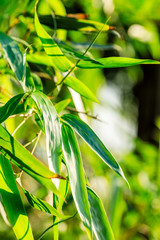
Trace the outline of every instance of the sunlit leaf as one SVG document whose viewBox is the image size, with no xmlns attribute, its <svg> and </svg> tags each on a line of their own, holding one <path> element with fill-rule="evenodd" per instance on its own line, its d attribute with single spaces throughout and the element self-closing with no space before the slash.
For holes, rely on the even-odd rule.
<svg viewBox="0 0 160 240">
<path fill-rule="evenodd" d="M 90 62 L 92 61 L 80 61 L 77 66 L 77 67 L 86 69 L 103 68 L 112 68 L 127 67 L 142 64 L 160 64 L 160 62 L 158 61 L 146 59 L 136 59 L 132 58 L 118 57 L 106 57 L 108 58 L 103 58 L 95 59 L 101 64 Z"/>
<path fill-rule="evenodd" d="M 0 123 L 1 123 L 7 119 L 16 109 L 19 103 L 24 96 L 24 94 L 21 94 L 17 95 L 11 98 L 4 106 L 0 107 Z"/>
<path fill-rule="evenodd" d="M 95 234 L 97 240 L 113 240 L 115 239 L 109 222 L 106 214 L 105 210 L 101 201 L 94 191 L 91 188 L 87 187 L 88 198 L 90 205 L 91 216 L 92 218 L 93 230 Z"/>
<path fill-rule="evenodd" d="M 27 169 L 40 176 L 46 178 L 52 178 L 59 175 L 52 172 L 42 163 L 37 159 L 26 149 L 16 140 L 12 137 L 8 131 L 1 125 L 0 126 L 0 147 L 12 158 L 16 161 L 23 170 Z"/>
<path fill-rule="evenodd" d="M 10 223 L 11 223 L 12 227 L 17 239 L 30 240 L 34 239 L 33 238 L 33 237 L 31 229 L 22 201 L 18 190 L 10 163 L 5 157 L 0 154 L 0 192 L 6 212 Z"/>
<path fill-rule="evenodd" d="M 62 152 L 61 148 L 62 142 L 61 135 L 60 124 L 58 116 L 56 111 L 52 103 L 46 95 L 39 91 L 32 93 L 32 95 L 31 95 L 37 106 L 37 107 L 42 113 L 45 126 L 46 139 L 47 151 L 48 158 L 49 168 L 55 172 L 59 173 L 60 171 L 60 165 L 61 159 L 60 157 Z"/>
<path fill-rule="evenodd" d="M 101 141 L 91 128 L 84 122 L 79 118 L 76 116 L 68 114 L 66 114 L 61 117 L 62 121 L 66 123 L 72 127 L 86 142 L 101 158 L 107 165 L 121 176 L 127 181 L 125 177 L 121 168 L 114 158 Z"/>
<path fill-rule="evenodd" d="M 78 212 L 83 223 L 86 228 L 88 234 L 91 239 L 92 236 L 91 215 L 90 216 L 89 204 L 87 196 L 87 193 L 85 180 L 83 167 L 78 144 L 75 135 L 73 131 L 70 127 L 63 123 L 62 128 L 63 149 L 63 151 L 65 160 L 69 176 L 70 184 L 72 193 Z"/>
<path fill-rule="evenodd" d="M 36 10 L 35 11 L 35 29 L 36 27 L 37 34 L 41 41 L 45 51 L 49 58 L 49 59 L 53 66 L 60 70 L 60 71 L 65 72 L 69 70 L 71 66 L 71 64 L 67 58 L 64 55 L 61 50 L 56 43 L 51 37 L 44 29 L 40 23 L 38 17 Z"/>
<path fill-rule="evenodd" d="M 55 103 L 55 108 L 57 112 L 58 113 L 59 113 L 63 110 L 68 106 L 72 99 L 70 98 L 68 99 L 66 99 L 61 101 L 56 104 Z"/>
<path fill-rule="evenodd" d="M 70 76 L 66 78 L 64 82 L 65 84 L 77 92 L 81 95 L 88 99 L 98 103 L 98 101 L 95 96 L 87 86 L 82 82 L 75 77 Z"/>
</svg>

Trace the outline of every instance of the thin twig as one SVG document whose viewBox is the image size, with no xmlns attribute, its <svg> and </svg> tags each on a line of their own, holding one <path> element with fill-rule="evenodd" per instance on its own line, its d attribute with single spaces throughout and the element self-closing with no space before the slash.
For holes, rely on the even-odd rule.
<svg viewBox="0 0 160 240">
<path fill-rule="evenodd" d="M 37 136 L 29 142 L 22 146 L 26 147 L 33 143 L 37 138 Z"/>
<path fill-rule="evenodd" d="M 33 154 L 35 150 L 41 135 L 42 131 L 41 129 L 37 136 L 37 139 L 32 150 L 31 154 L 33 155 Z"/>
<path fill-rule="evenodd" d="M 24 119 L 18 126 L 14 131 L 12 134 L 12 136 L 16 133 L 21 126 L 26 122 L 31 115 L 28 115 L 28 116 L 24 118 Z"/>
<path fill-rule="evenodd" d="M 85 111 L 87 112 L 79 111 L 77 109 L 70 107 L 66 107 L 66 109 L 71 111 L 83 114 L 87 115 L 89 117 L 94 119 L 103 123 L 108 124 L 107 122 L 102 120 L 98 118 L 98 115 L 95 116 L 91 114 L 88 113 L 90 112 Z"/>
<path fill-rule="evenodd" d="M 107 19 L 100 31 L 98 32 L 94 38 L 85 51 L 82 56 L 86 56 L 85 55 L 89 50 L 92 46 L 101 33 L 104 27 L 109 20 L 111 18 Z M 70 69 L 70 70 L 58 84 L 57 82 L 57 86 L 63 83 L 66 78 L 74 71 L 78 64 L 81 60 L 82 59 L 78 59 L 74 66 Z"/>
</svg>

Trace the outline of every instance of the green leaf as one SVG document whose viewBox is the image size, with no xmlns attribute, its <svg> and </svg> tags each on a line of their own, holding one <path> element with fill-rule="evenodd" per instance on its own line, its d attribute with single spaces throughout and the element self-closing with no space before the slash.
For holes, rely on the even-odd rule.
<svg viewBox="0 0 160 240">
<path fill-rule="evenodd" d="M 56 15 L 56 19 L 57 29 L 66 29 L 67 31 L 72 30 L 86 32 L 98 32 L 103 27 L 104 23 L 102 23 L 90 20 L 77 19 L 69 17 L 60 16 Z M 46 25 L 52 28 L 52 29 L 54 28 L 54 24 L 52 16 L 48 15 L 42 15 L 44 16 L 39 16 L 39 18 L 42 24 Z M 103 32 L 105 32 L 109 30 L 110 28 L 110 26 L 106 24 L 102 31 Z"/>
<path fill-rule="evenodd" d="M 29 67 L 26 61 L 26 55 L 27 49 L 26 49 L 23 55 L 23 85 L 22 85 L 25 92 L 31 92 L 35 90 L 35 85 L 32 77 L 30 71 Z"/>
<path fill-rule="evenodd" d="M 24 94 L 20 94 L 18 95 L 17 95 L 11 98 L 4 106 L 0 107 L 0 123 L 4 122 L 16 109 L 19 103 L 24 96 Z"/>
<path fill-rule="evenodd" d="M 55 108 L 58 114 L 68 106 L 72 99 L 70 98 L 68 99 L 66 99 L 61 101 L 56 104 L 55 103 Z"/>
<path fill-rule="evenodd" d="M 90 62 L 92 61 L 80 61 L 77 65 L 77 67 L 85 69 L 105 68 L 112 68 L 127 67 L 142 64 L 160 64 L 160 62 L 159 61 L 144 59 L 124 58 L 126 57 L 106 57 L 108 58 L 103 58 L 95 59 L 101 64 Z"/>
<path fill-rule="evenodd" d="M 0 148 L 1 148 L 18 164 L 20 168 L 24 170 L 24 171 L 28 169 L 30 171 L 42 177 L 51 179 L 58 175 L 52 172 L 42 163 L 37 159 L 26 149 L 17 141 L 13 138 L 7 130 L 1 125 L 0 126 Z"/>
<path fill-rule="evenodd" d="M 65 84 L 77 92 L 81 95 L 88 99 L 98 103 L 98 101 L 94 94 L 91 91 L 86 85 L 75 77 L 70 76 L 68 77 L 64 80 L 64 82 Z"/>
<path fill-rule="evenodd" d="M 91 128 L 84 122 L 79 118 L 76 116 L 68 114 L 66 114 L 61 117 L 62 121 L 66 123 L 72 127 L 86 142 L 101 158 L 107 165 L 121 176 L 127 181 L 125 177 L 121 168 L 114 158 L 101 141 Z"/>
<path fill-rule="evenodd" d="M 42 55 L 36 54 L 27 54 L 27 61 L 30 62 L 37 64 L 40 64 L 49 66 L 53 66 L 53 65 L 50 60 L 50 58 L 46 55 L 44 55 L 40 54 Z"/>
<path fill-rule="evenodd" d="M 49 169 L 50 169 L 58 173 L 60 172 L 60 167 L 61 159 L 60 157 L 62 152 L 61 148 L 62 143 L 60 125 L 59 119 L 56 111 L 52 103 L 46 95 L 39 91 L 32 93 L 31 97 L 32 97 L 36 104 L 38 109 L 42 112 L 43 118 L 45 125 L 46 140 Z"/>
<path fill-rule="evenodd" d="M 33 237 L 31 229 L 22 201 L 17 187 L 16 184 L 13 173 L 10 163 L 5 157 L 0 154 L 0 193 L 2 197 L 4 206 L 9 220 L 12 226 L 17 239 L 30 240 L 34 239 L 33 238 Z"/>
<path fill-rule="evenodd" d="M 36 197 L 23 188 L 22 189 L 23 191 L 28 200 L 28 201 L 32 207 L 41 211 L 44 212 L 51 214 L 64 220 L 70 217 L 72 216 L 66 215 L 64 215 L 58 211 L 56 210 L 58 209 L 56 209 L 46 202 Z"/>
<path fill-rule="evenodd" d="M 21 52 L 16 42 L 11 39 L 13 38 L 11 38 L 4 33 L 2 32 L 0 32 L 0 42 L 5 53 L 7 57 L 7 59 L 12 69 L 15 74 L 16 77 L 21 84 L 22 84 L 23 80 L 23 57 Z"/>
<path fill-rule="evenodd" d="M 37 34 L 41 41 L 44 49 L 49 58 L 49 59 L 53 66 L 60 70 L 60 71 L 64 72 L 68 71 L 71 67 L 71 63 L 69 61 L 64 55 L 61 50 L 56 43 L 51 37 L 44 29 L 40 23 L 38 17 L 36 10 L 35 11 L 35 26 L 37 33 Z"/>
<path fill-rule="evenodd" d="M 72 193 L 78 212 L 83 223 L 86 228 L 88 234 L 91 240 L 92 236 L 91 215 L 90 216 L 89 204 L 87 196 L 86 184 L 85 182 L 84 171 L 80 154 L 80 152 L 77 141 L 75 135 L 73 131 L 70 127 L 63 123 L 62 127 L 63 151 L 66 164 L 69 176 L 70 184 Z"/>
<path fill-rule="evenodd" d="M 105 210 L 101 201 L 94 191 L 91 188 L 87 187 L 88 199 L 89 199 L 91 215 L 92 218 L 93 230 L 95 234 L 97 240 L 113 240 L 115 239 L 109 222 L 106 214 Z"/>
</svg>

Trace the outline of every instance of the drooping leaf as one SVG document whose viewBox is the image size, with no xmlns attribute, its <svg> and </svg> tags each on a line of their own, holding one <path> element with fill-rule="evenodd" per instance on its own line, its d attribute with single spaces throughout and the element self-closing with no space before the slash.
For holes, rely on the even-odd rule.
<svg viewBox="0 0 160 240">
<path fill-rule="evenodd" d="M 92 218 L 93 230 L 95 234 L 97 240 L 113 240 L 115 239 L 113 233 L 108 219 L 104 208 L 102 203 L 100 199 L 97 195 L 91 188 L 87 187 L 88 198 L 90 205 L 91 216 Z"/>
<path fill-rule="evenodd" d="M 58 114 L 68 106 L 72 99 L 70 98 L 68 99 L 66 99 L 61 101 L 56 104 L 55 103 L 55 108 Z"/>
<path fill-rule="evenodd" d="M 86 85 L 75 77 L 71 76 L 70 76 L 68 77 L 64 80 L 64 82 L 65 84 L 77 92 L 81 95 L 88 99 L 98 103 L 98 101 L 96 97 Z"/>
<path fill-rule="evenodd" d="M 18 81 L 22 84 L 23 80 L 23 57 L 21 52 L 16 42 L 12 40 L 9 36 L 2 32 L 0 32 L 0 42 L 5 53 L 8 61 Z"/>
<path fill-rule="evenodd" d="M 60 71 L 65 72 L 69 70 L 71 66 L 71 64 L 67 58 L 64 55 L 61 50 L 56 43 L 51 37 L 44 29 L 40 23 L 38 17 L 36 10 L 35 11 L 35 26 L 37 33 L 37 34 L 41 41 L 44 49 L 49 58 L 49 59 L 53 66 L 60 70 Z"/>
<path fill-rule="evenodd" d="M 89 204 L 87 196 L 86 184 L 85 182 L 84 171 L 80 154 L 80 152 L 77 141 L 75 135 L 73 131 L 70 127 L 63 123 L 62 128 L 63 149 L 63 151 L 65 160 L 68 172 L 70 183 L 72 193 L 74 200 L 76 206 L 81 219 L 85 227 L 90 238 L 91 240 L 92 236 L 91 215 L 90 216 Z"/>
<path fill-rule="evenodd" d="M 158 61 L 146 59 L 136 59 L 132 58 L 118 57 L 106 57 L 108 58 L 103 58 L 95 59 L 101 64 L 90 62 L 92 61 L 80 61 L 77 65 L 77 67 L 85 69 L 105 68 L 112 68 L 127 67 L 136 65 L 145 64 L 160 64 L 160 62 Z"/>
<path fill-rule="evenodd" d="M 67 215 L 64 215 L 59 211 L 46 202 L 36 197 L 23 188 L 22 189 L 23 191 L 28 200 L 28 201 L 32 207 L 41 211 L 44 212 L 51 214 L 64 220 L 72 216 Z"/>
<path fill-rule="evenodd" d="M 80 31 L 85 32 L 98 32 L 103 27 L 104 23 L 102 23 L 90 20 L 78 19 L 73 18 L 69 17 L 60 16 L 56 15 L 56 19 L 57 29 L 65 29 L 69 31 L 70 30 Z M 54 27 L 54 23 L 52 17 L 49 15 L 48 15 L 39 16 L 39 18 L 41 23 L 50 27 L 53 29 Z M 106 24 L 102 31 L 105 32 L 109 30 L 111 26 L 107 25 Z"/>
<path fill-rule="evenodd" d="M 11 98 L 4 106 L 0 107 L 0 123 L 4 122 L 16 109 L 19 103 L 24 96 L 24 94 L 20 94 L 18 95 L 17 95 Z"/>
<path fill-rule="evenodd" d="M 23 55 L 23 88 L 25 92 L 31 92 L 35 90 L 35 85 L 32 77 L 30 71 L 29 67 L 26 60 L 26 55 L 27 49 L 26 49 Z"/>
<path fill-rule="evenodd" d="M 12 227 L 17 239 L 30 240 L 34 239 L 32 233 L 28 218 L 25 211 L 19 192 L 14 178 L 13 171 L 11 167 L 10 162 L 5 157 L 0 154 L 0 193 L 2 197 L 4 206 L 10 223 L 11 223 Z"/>
<path fill-rule="evenodd" d="M 91 128 L 84 122 L 79 118 L 76 116 L 68 114 L 66 114 L 61 117 L 62 121 L 66 123 L 72 127 L 86 142 L 101 158 L 107 165 L 121 176 L 127 181 L 125 177 L 121 168 L 114 158 L 101 141 Z"/>
<path fill-rule="evenodd" d="M 61 135 L 60 124 L 58 116 L 56 111 L 52 103 L 46 95 L 39 91 L 32 93 L 32 95 L 31 95 L 37 106 L 37 107 L 42 113 L 45 126 L 46 139 L 47 151 L 48 158 L 49 168 L 50 169 L 58 173 L 60 172 L 60 165 L 61 159 L 60 157 L 62 152 L 61 148 L 62 142 Z"/>
</svg>

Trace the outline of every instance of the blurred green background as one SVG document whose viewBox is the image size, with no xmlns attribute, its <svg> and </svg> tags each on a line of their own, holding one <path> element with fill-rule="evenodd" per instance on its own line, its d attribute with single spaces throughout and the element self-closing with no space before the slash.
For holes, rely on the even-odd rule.
<svg viewBox="0 0 160 240">
<path fill-rule="evenodd" d="M 84 143 L 80 141 L 84 166 L 91 185 L 101 198 L 103 202 L 116 238 L 118 240 L 160 240 L 160 112 L 160 67 L 156 65 L 145 65 L 135 67 L 99 70 L 76 70 L 77 75 L 98 97 L 100 104 L 92 104 L 89 100 L 83 99 L 85 110 L 98 119 L 88 118 L 89 123 L 120 164 L 131 186 L 131 191 L 119 176 L 114 174 Z M 49 1 L 41 0 L 38 6 L 38 13 L 44 15 L 54 13 L 60 15 L 82 13 L 84 17 L 104 23 L 110 16 L 109 25 L 116 27 L 107 33 L 101 33 L 89 54 L 96 57 L 119 56 L 138 58 L 147 58 L 160 60 L 160 1 L 136 0 L 63 0 Z M 32 44 L 32 51 L 41 47 L 36 35 L 33 23 L 33 19 L 28 17 L 28 13 L 33 14 L 35 0 L 0 0 L 0 31 L 6 32 L 19 43 L 23 52 L 27 44 Z M 0 48 L 0 102 L 4 103 L 12 96 L 21 91 L 14 78 L 3 59 L 3 54 Z M 68 44 L 83 52 L 87 47 L 94 37 L 93 33 L 83 33 L 71 31 L 58 30 L 56 37 L 62 40 L 66 39 Z M 84 240 L 88 238 L 77 215 L 76 217 L 59 225 L 60 239 L 65 240 L 71 239 Z M 31 209 L 24 197 L 26 208 L 32 227 L 36 239 L 52 222 L 52 216 Z M 38 130 L 33 118 L 29 119 L 14 136 L 24 144 L 32 140 Z M 50 201 L 50 194 L 41 186 L 24 174 L 23 179 L 24 186 L 39 197 Z M 12 231 L 4 222 L 5 216 L 0 218 L 0 239 L 14 239 Z M 42 135 L 35 154 L 39 158 L 46 163 L 45 139 Z M 74 213 L 75 209 L 70 193 L 63 209 L 65 213 Z M 18 118 L 6 120 L 7 127 L 11 133 L 22 120 Z M 43 75 L 44 92 L 48 93 L 53 90 L 54 84 Z M 54 102 L 70 97 L 70 93 L 64 88 L 56 98 Z M 43 239 L 51 239 L 52 231 L 47 233 Z M 45 74 L 50 74 L 51 69 L 44 69 Z M 48 29 L 49 33 L 54 34 L 54 29 Z M 34 73 L 40 69 L 32 69 Z M 69 107 L 73 107 L 72 101 Z M 32 149 L 31 145 L 28 149 Z"/>
</svg>

